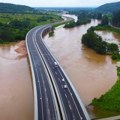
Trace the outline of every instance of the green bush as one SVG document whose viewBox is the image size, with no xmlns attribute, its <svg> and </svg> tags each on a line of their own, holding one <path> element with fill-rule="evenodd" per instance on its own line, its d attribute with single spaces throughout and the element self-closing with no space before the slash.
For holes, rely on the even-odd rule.
<svg viewBox="0 0 120 120">
<path fill-rule="evenodd" d="M 88 47 L 96 51 L 97 53 L 102 54 L 114 54 L 119 52 L 118 45 L 117 45 L 113 43 L 108 43 L 102 40 L 103 39 L 94 32 L 94 28 L 93 27 L 89 29 L 85 35 L 83 35 L 82 40 L 82 44 L 83 44 Z"/>
<path fill-rule="evenodd" d="M 114 60 L 119 61 L 120 59 L 120 54 L 112 54 L 112 60 Z"/>
</svg>

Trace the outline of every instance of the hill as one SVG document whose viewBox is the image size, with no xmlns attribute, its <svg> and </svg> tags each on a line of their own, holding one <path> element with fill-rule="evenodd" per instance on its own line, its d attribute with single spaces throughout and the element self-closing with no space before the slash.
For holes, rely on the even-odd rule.
<svg viewBox="0 0 120 120">
<path fill-rule="evenodd" d="M 95 11 L 102 12 L 109 12 L 114 13 L 112 12 L 120 11 L 120 2 L 117 2 L 113 3 L 109 3 L 102 5 L 94 10 L 97 10 Z"/>
<path fill-rule="evenodd" d="M 35 11 L 35 9 L 27 6 L 22 5 L 18 5 L 7 3 L 0 3 L 0 13 L 20 13 L 31 12 Z"/>
</svg>

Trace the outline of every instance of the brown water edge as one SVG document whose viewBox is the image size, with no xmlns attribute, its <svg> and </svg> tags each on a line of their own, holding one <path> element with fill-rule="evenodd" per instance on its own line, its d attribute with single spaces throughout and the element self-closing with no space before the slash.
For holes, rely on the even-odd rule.
<svg viewBox="0 0 120 120">
<path fill-rule="evenodd" d="M 27 56 L 21 57 L 21 56 L 25 54 L 18 53 L 14 50 L 17 49 L 18 49 L 18 47 L 15 42 L 10 44 L 0 45 L 0 120 L 32 120 L 34 119 L 33 112 L 34 114 L 33 107 L 34 103 L 33 102 L 33 95 L 32 82 L 30 74 L 29 63 L 28 65 L 28 60 Z"/>
<path fill-rule="evenodd" d="M 110 111 L 102 109 L 92 106 L 88 106 L 88 109 L 87 109 L 89 113 L 91 118 L 94 119 L 95 118 L 96 119 L 105 118 L 109 117 L 116 116 L 120 115 L 120 113 L 118 112 Z M 112 120 L 114 119 L 110 119 L 108 120 Z"/>
<path fill-rule="evenodd" d="M 98 98 L 103 94 L 109 90 L 115 83 L 117 79 L 116 68 L 116 63 L 112 61 L 110 56 L 100 55 L 96 53 L 92 50 L 83 46 L 81 43 L 81 39 L 82 35 L 86 33 L 88 28 L 92 27 L 90 26 L 95 26 L 100 22 L 96 20 L 92 20 L 90 24 L 84 25 L 70 29 L 65 29 L 61 27 L 61 28 L 55 30 L 55 34 L 54 36 L 49 38 L 48 36 L 45 37 L 45 41 L 48 46 L 63 67 L 65 71 L 68 75 L 78 92 L 83 101 L 86 106 L 90 104 L 91 102 L 95 97 Z M 91 111 L 93 112 L 91 115 L 92 118 L 96 116 L 97 114 L 95 115 L 93 110 Z M 103 115 L 102 113 L 101 116 Z"/>
</svg>

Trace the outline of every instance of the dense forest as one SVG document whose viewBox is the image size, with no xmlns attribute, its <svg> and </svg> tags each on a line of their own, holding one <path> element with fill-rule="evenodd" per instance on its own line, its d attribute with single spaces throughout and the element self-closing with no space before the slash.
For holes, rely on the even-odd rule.
<svg viewBox="0 0 120 120">
<path fill-rule="evenodd" d="M 120 2 L 117 2 L 113 3 L 109 3 L 102 5 L 94 10 L 102 13 L 109 13 L 107 12 L 111 13 L 110 12 L 112 13 L 120 10 Z"/>
<path fill-rule="evenodd" d="M 120 27 L 120 11 L 116 11 L 118 12 L 113 13 L 112 24 L 117 27 Z"/>
<path fill-rule="evenodd" d="M 90 23 L 90 22 L 92 18 L 95 19 L 101 19 L 102 18 L 102 14 L 101 13 L 93 12 L 93 10 L 85 9 L 86 10 L 79 9 L 74 11 L 73 10 L 69 10 L 69 14 L 73 14 L 77 16 L 78 18 L 77 22 L 72 21 L 68 23 L 66 23 L 64 27 L 66 28 L 70 28 L 81 25 L 85 24 Z"/>
<path fill-rule="evenodd" d="M 113 43 L 108 43 L 102 40 L 103 39 L 94 32 L 94 28 L 92 26 L 87 32 L 84 36 L 83 34 L 82 40 L 82 44 L 83 44 L 88 47 L 96 51 L 97 53 L 102 54 L 112 54 L 113 55 L 114 54 L 118 54 L 119 50 L 117 45 Z"/>
<path fill-rule="evenodd" d="M 1 23 L 0 24 L 1 28 L 0 26 L 0 43 L 12 42 L 15 41 L 25 39 L 25 36 L 28 30 L 32 27 L 31 23 L 29 19 L 26 19 L 22 21 L 16 19 L 9 22 L 9 24 Z"/>
<path fill-rule="evenodd" d="M 46 12 L 38 11 L 33 8 L 26 6 L 21 5 L 17 5 L 5 3 L 0 3 L 0 43 L 5 43 L 14 42 L 20 40 L 24 40 L 27 33 L 30 29 L 36 26 L 45 24 L 52 23 L 57 21 L 61 21 L 62 20 L 61 17 L 51 12 L 52 13 Z"/>
<path fill-rule="evenodd" d="M 28 13 L 36 11 L 35 10 L 35 9 L 27 6 L 21 5 L 17 5 L 6 3 L 0 3 L 0 13 Z"/>
</svg>

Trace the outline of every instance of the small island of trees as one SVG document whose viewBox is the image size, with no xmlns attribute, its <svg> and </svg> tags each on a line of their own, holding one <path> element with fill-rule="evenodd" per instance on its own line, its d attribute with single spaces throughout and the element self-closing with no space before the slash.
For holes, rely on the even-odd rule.
<svg viewBox="0 0 120 120">
<path fill-rule="evenodd" d="M 94 32 L 94 28 L 92 26 L 87 32 L 84 36 L 83 34 L 82 40 L 82 44 L 83 44 L 88 47 L 96 51 L 97 53 L 106 55 L 110 54 L 108 55 L 113 55 L 113 57 L 114 59 L 116 55 L 120 53 L 119 52 L 118 45 L 113 43 L 108 43 L 102 40 L 103 39 Z"/>
</svg>

